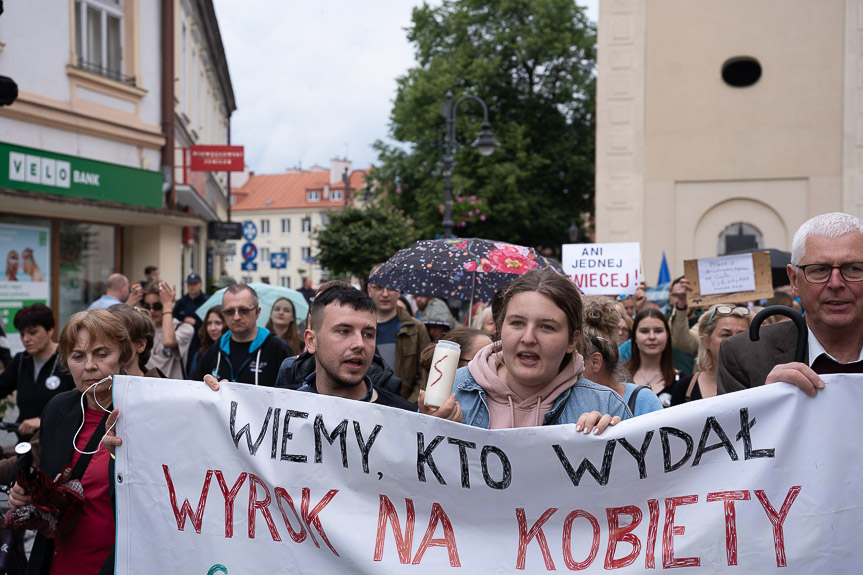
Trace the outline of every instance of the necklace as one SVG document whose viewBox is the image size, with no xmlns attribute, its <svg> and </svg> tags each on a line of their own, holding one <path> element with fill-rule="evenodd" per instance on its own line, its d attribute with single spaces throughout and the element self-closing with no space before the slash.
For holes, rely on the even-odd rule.
<svg viewBox="0 0 863 575">
<path fill-rule="evenodd" d="M 644 386 L 648 387 L 652 386 L 651 385 L 657 378 L 662 373 L 660 369 L 649 379 L 647 379 L 647 378 L 642 371 L 642 378 L 644 382 Z"/>
</svg>

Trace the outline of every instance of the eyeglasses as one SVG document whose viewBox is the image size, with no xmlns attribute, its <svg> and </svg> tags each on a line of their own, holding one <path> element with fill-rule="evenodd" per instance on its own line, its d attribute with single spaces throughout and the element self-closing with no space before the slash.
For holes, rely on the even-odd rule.
<svg viewBox="0 0 863 575">
<path fill-rule="evenodd" d="M 720 305 L 715 308 L 709 317 L 705 326 L 710 325 L 716 315 L 725 316 L 731 315 L 736 312 L 738 316 L 748 316 L 750 312 L 749 308 L 737 306 L 738 307 Z"/>
<path fill-rule="evenodd" d="M 159 311 L 163 310 L 163 304 L 160 302 L 158 302 L 151 304 L 144 302 L 140 302 L 140 307 L 146 310 L 150 310 Z"/>
<path fill-rule="evenodd" d="M 237 307 L 239 308 L 225 308 L 221 311 L 225 317 L 233 317 L 237 312 L 242 316 L 247 315 L 255 311 L 258 308 Z"/>
<path fill-rule="evenodd" d="M 858 282 L 863 281 L 863 262 L 849 262 L 837 266 L 825 264 L 816 263 L 804 265 L 796 265 L 797 268 L 803 270 L 805 279 L 811 283 L 827 283 L 832 275 L 833 269 L 839 269 L 840 274 L 843 279 L 849 282 Z"/>
</svg>

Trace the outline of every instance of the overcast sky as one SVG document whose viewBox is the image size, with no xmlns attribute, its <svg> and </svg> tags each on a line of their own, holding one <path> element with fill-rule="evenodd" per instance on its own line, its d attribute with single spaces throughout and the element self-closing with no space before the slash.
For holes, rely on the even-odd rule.
<svg viewBox="0 0 863 575">
<path fill-rule="evenodd" d="M 355 169 L 366 168 L 378 160 L 370 145 L 376 140 L 387 138 L 390 112 L 396 91 L 396 79 L 414 65 L 413 48 L 407 43 L 405 30 L 410 24 L 411 9 L 422 3 L 414 0 L 375 0 L 369 3 L 350 0 L 214 0 L 238 109 L 232 116 L 232 144 L 245 146 L 245 160 L 250 169 L 258 174 L 275 173 L 297 166 L 328 165 L 331 158 L 345 156 L 352 161 Z M 596 22 L 599 0 L 577 0 L 577 4 L 587 6 L 589 17 Z"/>
</svg>

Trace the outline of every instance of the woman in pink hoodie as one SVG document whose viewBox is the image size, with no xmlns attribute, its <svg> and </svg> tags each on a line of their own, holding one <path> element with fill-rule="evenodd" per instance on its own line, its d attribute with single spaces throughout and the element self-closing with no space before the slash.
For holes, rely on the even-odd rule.
<svg viewBox="0 0 863 575">
<path fill-rule="evenodd" d="M 475 426 L 496 429 L 574 423 L 577 431 L 601 433 L 606 427 L 632 415 L 619 395 L 609 388 L 580 377 L 585 368 L 583 358 L 576 350 L 581 335 L 583 312 L 580 294 L 571 280 L 550 270 L 534 270 L 516 279 L 504 293 L 500 312 L 494 321 L 501 339 L 481 349 L 467 366 L 459 369 L 456 375 L 453 395 L 438 409 L 425 406 L 421 396 L 419 402 L 421 412 Z"/>
</svg>

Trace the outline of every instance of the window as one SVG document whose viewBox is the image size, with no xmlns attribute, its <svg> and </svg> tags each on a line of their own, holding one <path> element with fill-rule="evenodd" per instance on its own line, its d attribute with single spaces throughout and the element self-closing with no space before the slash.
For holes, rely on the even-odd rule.
<svg viewBox="0 0 863 575">
<path fill-rule="evenodd" d="M 261 251 L 261 260 L 264 264 L 269 265 L 270 259 L 270 249 L 268 248 L 262 248 Z"/>
<path fill-rule="evenodd" d="M 265 219 L 262 219 L 260 223 L 261 223 L 260 228 L 260 233 L 263 235 L 268 235 L 270 231 L 269 228 L 269 220 Z"/>
<path fill-rule="evenodd" d="M 254 281 L 253 280 L 252 276 L 242 276 L 241 281 L 241 282 L 245 284 L 251 283 Z"/>
<path fill-rule="evenodd" d="M 330 197 L 331 201 L 335 202 L 339 202 L 343 200 L 342 199 L 343 195 L 341 190 L 333 190 Z"/>
<path fill-rule="evenodd" d="M 226 255 L 226 257 L 225 261 L 226 265 L 232 265 L 234 260 L 234 256 L 232 255 Z"/>
<path fill-rule="evenodd" d="M 290 282 L 291 284 L 290 279 L 292 279 L 288 276 L 284 276 L 280 278 L 280 281 L 281 287 L 289 288 L 291 287 Z"/>
<path fill-rule="evenodd" d="M 281 247 L 281 252 L 285 254 L 286 258 L 286 262 L 290 262 L 290 255 L 291 251 L 289 247 L 283 247 L 282 249 Z"/>
<path fill-rule="evenodd" d="M 123 75 L 122 57 L 123 51 L 123 0 L 75 0 L 75 41 L 78 67 L 119 81 L 134 84 L 135 78 Z"/>
<path fill-rule="evenodd" d="M 755 250 L 762 249 L 763 245 L 763 236 L 759 230 L 750 224 L 739 222 L 727 226 L 720 234 L 718 240 L 718 255 L 723 255 Z"/>
<path fill-rule="evenodd" d="M 303 233 L 307 234 L 311 232 L 311 217 L 307 216 L 301 219 L 301 228 Z"/>
<path fill-rule="evenodd" d="M 281 234 L 284 235 L 289 235 L 290 233 L 290 218 L 284 218 L 282 219 L 281 220 Z"/>
<path fill-rule="evenodd" d="M 311 263 L 311 248 L 309 247 L 302 247 L 301 250 L 301 258 L 304 262 Z"/>
<path fill-rule="evenodd" d="M 263 276 L 260 278 L 260 282 L 266 284 L 270 284 L 270 280 L 269 276 Z"/>
<path fill-rule="evenodd" d="M 320 200 L 320 191 L 318 190 L 315 190 L 311 191 L 307 191 L 307 201 L 310 202 L 319 202 Z"/>
</svg>

